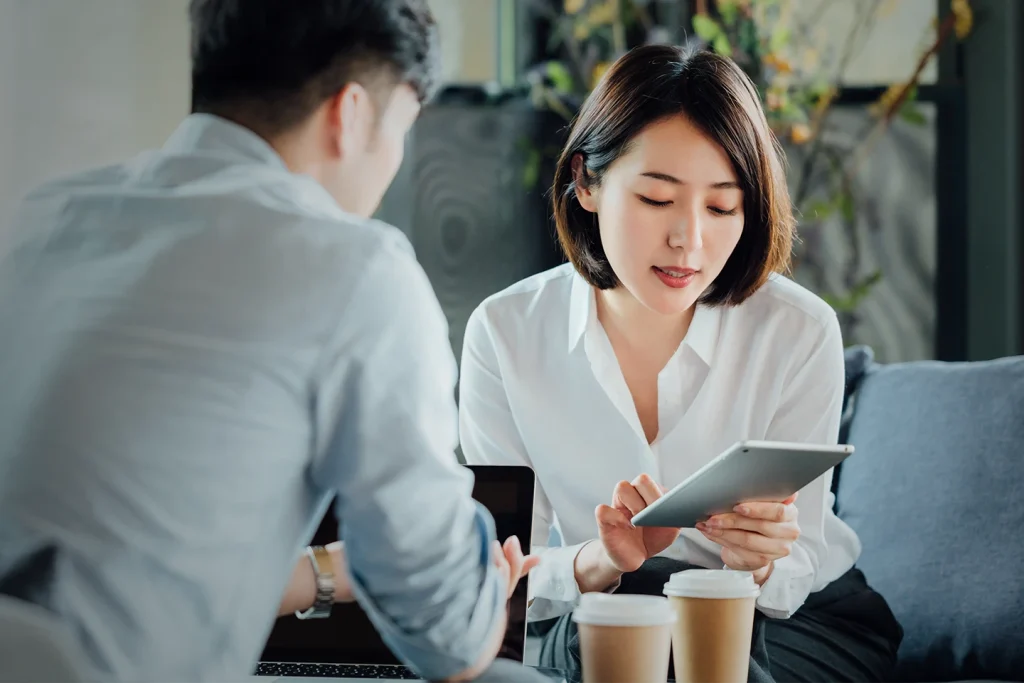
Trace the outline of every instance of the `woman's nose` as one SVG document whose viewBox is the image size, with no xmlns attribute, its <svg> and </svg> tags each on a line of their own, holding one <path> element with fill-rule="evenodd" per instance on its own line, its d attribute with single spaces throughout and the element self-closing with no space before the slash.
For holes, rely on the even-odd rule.
<svg viewBox="0 0 1024 683">
<path fill-rule="evenodd" d="M 669 246 L 675 248 L 681 248 L 687 251 L 696 251 L 702 249 L 702 222 L 697 212 L 689 212 L 684 216 L 678 217 L 675 222 L 669 235 Z"/>
</svg>

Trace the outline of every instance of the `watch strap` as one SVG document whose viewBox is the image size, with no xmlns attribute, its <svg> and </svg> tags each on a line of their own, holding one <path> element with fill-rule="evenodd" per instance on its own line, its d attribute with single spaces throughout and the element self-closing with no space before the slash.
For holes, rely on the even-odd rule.
<svg viewBox="0 0 1024 683">
<path fill-rule="evenodd" d="M 313 606 L 306 610 L 296 612 L 295 616 L 300 619 L 310 619 L 325 618 L 329 616 L 334 603 L 335 581 L 331 559 L 327 550 L 322 546 L 309 546 L 306 550 L 306 554 L 313 568 L 316 586 L 316 596 Z"/>
</svg>

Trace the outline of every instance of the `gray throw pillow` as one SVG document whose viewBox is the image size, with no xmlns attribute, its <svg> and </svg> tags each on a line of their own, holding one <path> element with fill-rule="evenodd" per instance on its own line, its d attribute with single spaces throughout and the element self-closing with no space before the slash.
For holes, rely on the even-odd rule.
<svg viewBox="0 0 1024 683">
<path fill-rule="evenodd" d="M 839 515 L 859 534 L 864 549 L 858 564 L 871 586 L 885 597 L 905 630 L 897 681 L 947 681 L 972 677 L 1017 680 L 1024 674 L 1024 356 L 987 362 L 950 364 L 927 362 L 887 365 L 869 364 L 857 384 L 848 437 L 857 452 L 842 465 L 837 504 Z"/>
</svg>

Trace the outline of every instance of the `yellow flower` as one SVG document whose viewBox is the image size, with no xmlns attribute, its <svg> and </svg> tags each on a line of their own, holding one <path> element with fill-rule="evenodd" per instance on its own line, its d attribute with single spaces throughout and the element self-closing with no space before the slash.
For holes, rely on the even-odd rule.
<svg viewBox="0 0 1024 683">
<path fill-rule="evenodd" d="M 793 142 L 797 144 L 803 144 L 809 141 L 813 137 L 813 133 L 809 125 L 802 123 L 797 123 L 792 126 L 790 133 L 790 136 Z"/>
<path fill-rule="evenodd" d="M 611 66 L 611 62 L 599 62 L 594 67 L 591 76 L 591 89 L 595 88 L 600 80 Z"/>
<path fill-rule="evenodd" d="M 615 22 L 616 17 L 617 5 L 616 0 L 606 0 L 593 6 L 588 15 L 588 20 L 591 24 L 600 25 L 609 25 Z"/>
<path fill-rule="evenodd" d="M 773 68 L 782 73 L 793 73 L 793 68 L 790 62 L 785 59 L 780 57 L 773 53 L 766 56 L 763 60 L 764 64 Z"/>
<path fill-rule="evenodd" d="M 583 7 L 585 3 L 585 0 L 564 0 L 563 8 L 566 14 L 574 14 L 580 11 Z"/>
<path fill-rule="evenodd" d="M 955 18 L 954 23 L 954 29 L 958 39 L 963 39 L 971 32 L 973 25 L 973 12 L 968 0 L 952 0 L 951 10 Z"/>
</svg>

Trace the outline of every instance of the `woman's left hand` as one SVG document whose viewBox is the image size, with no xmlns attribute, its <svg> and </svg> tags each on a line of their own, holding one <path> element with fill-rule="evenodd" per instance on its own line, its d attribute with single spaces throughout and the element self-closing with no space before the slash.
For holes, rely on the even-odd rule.
<svg viewBox="0 0 1024 683">
<path fill-rule="evenodd" d="M 737 505 L 732 513 L 716 515 L 697 525 L 697 529 L 713 542 L 722 546 L 721 560 L 731 569 L 752 572 L 758 584 L 763 584 L 770 575 L 775 561 L 789 555 L 793 545 L 800 535 L 800 529 L 797 522 L 798 512 L 794 503 L 798 495 L 794 495 L 780 503 L 754 502 Z"/>
</svg>

